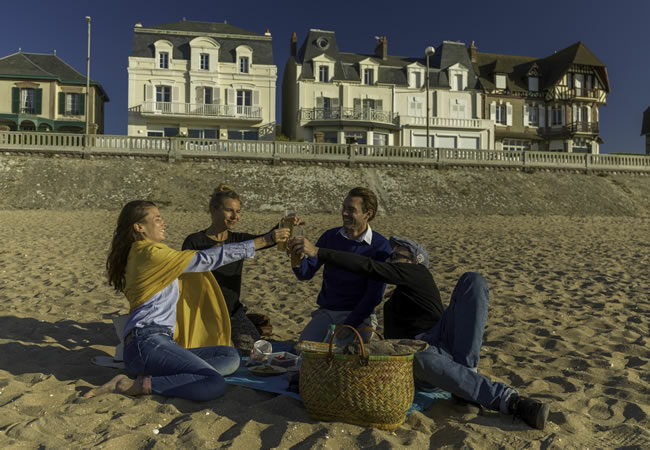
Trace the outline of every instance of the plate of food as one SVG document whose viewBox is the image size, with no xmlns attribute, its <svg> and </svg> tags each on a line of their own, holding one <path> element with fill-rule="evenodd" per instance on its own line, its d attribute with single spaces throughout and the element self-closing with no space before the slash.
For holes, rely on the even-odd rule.
<svg viewBox="0 0 650 450">
<path fill-rule="evenodd" d="M 266 376 L 274 376 L 284 374 L 287 372 L 287 369 L 280 367 L 266 364 L 264 365 L 260 365 L 256 366 L 248 367 L 249 372 L 250 372 L 254 375 L 263 377 Z"/>
</svg>

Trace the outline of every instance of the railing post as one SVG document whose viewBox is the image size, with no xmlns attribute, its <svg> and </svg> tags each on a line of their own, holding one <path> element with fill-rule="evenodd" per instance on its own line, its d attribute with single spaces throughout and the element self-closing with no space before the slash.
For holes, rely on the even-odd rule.
<svg viewBox="0 0 650 450">
<path fill-rule="evenodd" d="M 522 151 L 522 170 L 525 170 L 526 168 L 526 151 Z"/>
<path fill-rule="evenodd" d="M 180 159 L 180 149 L 178 144 L 178 140 L 171 137 L 169 138 L 168 139 L 169 146 L 168 157 L 168 162 L 174 162 L 179 159 Z"/>
<path fill-rule="evenodd" d="M 588 173 L 589 173 L 589 161 L 590 155 L 589 153 L 585 153 L 585 172 Z"/>
<path fill-rule="evenodd" d="M 356 150 L 356 145 L 352 144 L 348 144 L 348 162 L 347 166 L 351 168 L 354 164 L 355 155 L 354 154 Z"/>
<path fill-rule="evenodd" d="M 277 154 L 277 150 L 276 146 L 277 144 L 276 140 L 271 142 L 272 146 L 272 164 L 275 165 L 279 164 L 280 162 L 280 157 L 278 153 Z"/>
</svg>

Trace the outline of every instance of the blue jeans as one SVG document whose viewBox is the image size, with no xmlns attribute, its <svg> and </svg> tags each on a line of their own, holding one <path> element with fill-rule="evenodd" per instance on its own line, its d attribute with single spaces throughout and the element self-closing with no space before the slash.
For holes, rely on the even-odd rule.
<svg viewBox="0 0 650 450">
<path fill-rule="evenodd" d="M 480 274 L 468 272 L 462 275 L 454 290 L 448 307 L 433 329 L 418 337 L 431 344 L 428 349 L 415 355 L 414 362 L 414 375 L 417 381 L 443 389 L 464 399 L 478 403 L 492 410 L 498 410 L 507 413 L 508 400 L 516 391 L 503 383 L 492 381 L 476 372 L 479 361 L 484 329 L 487 318 L 489 297 L 487 282 Z"/>
<path fill-rule="evenodd" d="M 151 381 L 152 393 L 170 397 L 178 397 L 196 401 L 206 401 L 220 397 L 225 391 L 225 382 L 223 377 L 236 371 L 240 363 L 240 357 L 235 347 L 217 346 L 186 349 L 179 346 L 173 341 L 173 333 L 171 328 L 156 326 L 133 329 L 133 338 L 124 348 L 124 360 L 127 371 L 132 376 L 139 375 L 152 376 Z"/>
</svg>

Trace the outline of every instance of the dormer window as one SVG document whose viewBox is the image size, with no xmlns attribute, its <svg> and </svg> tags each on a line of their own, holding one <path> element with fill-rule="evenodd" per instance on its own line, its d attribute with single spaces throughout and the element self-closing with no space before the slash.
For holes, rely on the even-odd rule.
<svg viewBox="0 0 650 450">
<path fill-rule="evenodd" d="M 538 92 L 539 90 L 539 78 L 536 76 L 529 76 L 528 79 L 528 90 L 532 92 Z"/>
<path fill-rule="evenodd" d="M 166 69 L 170 68 L 169 67 L 169 53 L 167 52 L 160 52 L 159 55 L 159 68 Z"/>
<path fill-rule="evenodd" d="M 239 72 L 242 73 L 249 73 L 249 58 L 244 56 L 243 56 L 239 58 Z"/>
<path fill-rule="evenodd" d="M 506 75 L 504 74 L 496 74 L 495 77 L 495 85 L 497 89 L 506 89 Z"/>
<path fill-rule="evenodd" d="M 319 81 L 322 82 L 328 82 L 330 78 L 329 77 L 329 67 L 326 65 L 320 65 L 319 68 Z"/>
<path fill-rule="evenodd" d="M 371 68 L 367 68 L 363 70 L 363 84 L 370 85 L 374 85 L 375 82 L 374 77 L 374 70 Z"/>
<path fill-rule="evenodd" d="M 326 51 L 329 46 L 329 42 L 327 38 L 323 37 L 319 37 L 316 41 L 316 45 L 319 49 L 324 51 L 325 49 Z"/>
<path fill-rule="evenodd" d="M 459 63 L 458 63 L 451 66 L 447 69 L 448 73 L 448 78 L 451 91 L 461 91 L 465 90 L 468 86 L 468 81 L 469 73 L 468 69 Z"/>
</svg>

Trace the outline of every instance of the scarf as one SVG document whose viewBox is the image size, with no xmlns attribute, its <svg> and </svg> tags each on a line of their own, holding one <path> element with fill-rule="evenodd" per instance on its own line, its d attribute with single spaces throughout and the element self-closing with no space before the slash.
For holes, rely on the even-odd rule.
<svg viewBox="0 0 650 450">
<path fill-rule="evenodd" d="M 183 273 L 197 251 L 175 251 L 164 244 L 147 241 L 135 241 L 129 252 L 125 274 L 125 295 L 129 303 L 131 312 L 174 281 L 179 278 L 179 298 L 177 302 L 175 340 L 177 344 L 185 348 L 190 348 L 220 345 L 229 346 L 231 332 L 230 319 L 226 303 L 218 283 L 210 272 L 200 273 Z"/>
</svg>

